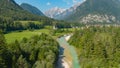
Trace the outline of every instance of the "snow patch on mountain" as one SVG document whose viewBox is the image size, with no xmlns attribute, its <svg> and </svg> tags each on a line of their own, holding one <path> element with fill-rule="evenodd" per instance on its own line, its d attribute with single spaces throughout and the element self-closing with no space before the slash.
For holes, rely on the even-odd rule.
<svg viewBox="0 0 120 68">
<path fill-rule="evenodd" d="M 49 17 L 52 18 L 56 17 L 55 16 L 60 14 L 66 10 L 67 9 L 57 8 L 59 7 L 54 7 L 54 8 L 47 10 L 44 14 Z"/>
<path fill-rule="evenodd" d="M 83 2 L 79 2 L 75 4 L 75 5 L 70 8 L 59 14 L 54 17 L 55 19 L 59 19 L 59 20 L 64 18 L 70 15 L 75 12 L 76 12 L 77 7 L 81 5 L 84 1 Z"/>
</svg>

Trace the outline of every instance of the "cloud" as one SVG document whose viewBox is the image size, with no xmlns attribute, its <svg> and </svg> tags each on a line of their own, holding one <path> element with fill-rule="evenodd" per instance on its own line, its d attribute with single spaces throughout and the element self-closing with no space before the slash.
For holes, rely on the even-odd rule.
<svg viewBox="0 0 120 68">
<path fill-rule="evenodd" d="M 46 5 L 48 6 L 51 5 L 50 1 L 49 3 L 48 1 Z"/>
</svg>

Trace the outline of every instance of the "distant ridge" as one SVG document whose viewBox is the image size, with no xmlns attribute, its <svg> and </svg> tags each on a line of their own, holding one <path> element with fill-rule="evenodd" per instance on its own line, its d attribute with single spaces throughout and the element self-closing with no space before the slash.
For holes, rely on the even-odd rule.
<svg viewBox="0 0 120 68">
<path fill-rule="evenodd" d="M 39 9 L 31 5 L 26 3 L 22 3 L 20 6 L 25 10 L 26 10 L 31 13 L 37 15 L 41 16 L 45 16 Z"/>
</svg>

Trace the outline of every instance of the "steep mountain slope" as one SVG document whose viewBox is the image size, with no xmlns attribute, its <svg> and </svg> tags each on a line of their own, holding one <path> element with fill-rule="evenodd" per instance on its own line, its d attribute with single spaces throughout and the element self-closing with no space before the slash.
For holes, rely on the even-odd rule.
<svg viewBox="0 0 120 68">
<path fill-rule="evenodd" d="M 22 3 L 20 6 L 25 10 L 29 11 L 29 12 L 34 14 L 37 15 L 44 16 L 44 14 L 37 8 L 31 5 L 26 3 Z"/>
<path fill-rule="evenodd" d="M 2 18 L 7 18 L 5 17 L 10 18 L 11 18 L 15 20 L 36 20 L 44 18 L 44 17 L 37 16 L 33 14 L 32 14 L 29 12 L 20 7 L 14 0 L 0 0 L 0 17 Z"/>
<path fill-rule="evenodd" d="M 78 7 L 77 8 L 74 12 L 75 13 L 73 13 L 67 17 L 61 18 L 68 21 L 73 21 L 85 23 L 89 23 L 92 22 L 90 23 L 98 22 L 102 22 L 100 23 L 106 22 L 104 23 L 119 22 L 120 20 L 120 1 L 118 0 L 87 0 Z"/>
<path fill-rule="evenodd" d="M 66 10 L 61 8 L 56 7 L 51 9 L 50 9 L 45 12 L 45 14 L 46 16 L 52 18 L 56 18 L 54 17 L 60 14 Z"/>
</svg>

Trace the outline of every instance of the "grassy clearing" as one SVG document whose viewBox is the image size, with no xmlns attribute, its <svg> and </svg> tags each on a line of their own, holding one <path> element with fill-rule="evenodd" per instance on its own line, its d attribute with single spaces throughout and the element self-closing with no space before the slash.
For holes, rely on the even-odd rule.
<svg viewBox="0 0 120 68">
<path fill-rule="evenodd" d="M 34 35 L 38 35 L 42 33 L 44 33 L 49 34 L 49 30 L 47 29 L 39 29 L 41 30 L 37 30 L 31 31 L 27 30 L 20 32 L 13 32 L 6 34 L 5 33 L 5 38 L 7 43 L 10 43 L 16 40 L 21 41 L 19 40 L 23 40 L 21 39 L 25 37 L 28 38 L 29 38 Z"/>
</svg>

